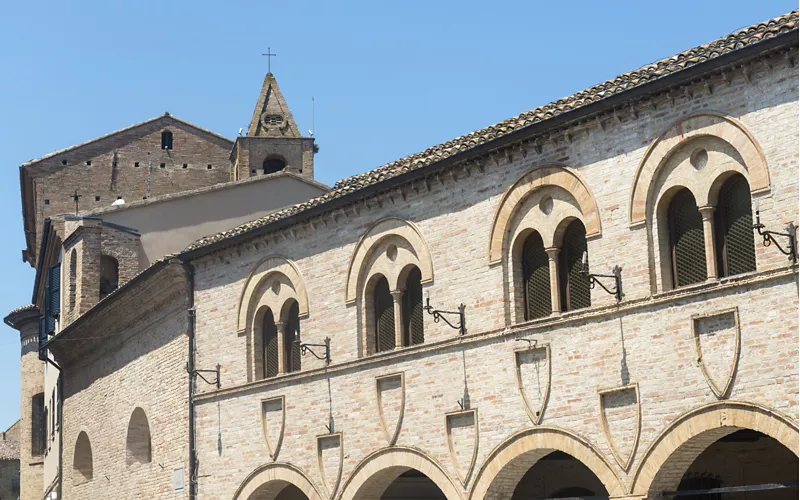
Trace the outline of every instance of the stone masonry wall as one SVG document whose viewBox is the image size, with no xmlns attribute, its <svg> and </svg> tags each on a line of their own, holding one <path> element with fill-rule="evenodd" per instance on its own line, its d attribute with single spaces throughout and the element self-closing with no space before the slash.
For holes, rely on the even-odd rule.
<svg viewBox="0 0 800 500">
<path fill-rule="evenodd" d="M 44 377 L 43 364 L 38 357 L 38 320 L 34 318 L 24 325 L 20 333 L 21 343 L 21 400 L 19 429 L 20 459 L 18 465 L 20 472 L 20 500 L 41 500 L 43 489 L 43 455 L 32 455 L 32 396 L 44 392 Z"/>
</svg>

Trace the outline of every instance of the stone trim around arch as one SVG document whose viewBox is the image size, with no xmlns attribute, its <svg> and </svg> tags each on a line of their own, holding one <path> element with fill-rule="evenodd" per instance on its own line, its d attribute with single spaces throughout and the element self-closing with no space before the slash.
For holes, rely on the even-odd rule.
<svg viewBox="0 0 800 500">
<path fill-rule="evenodd" d="M 293 485 L 301 490 L 309 500 L 326 500 L 319 492 L 317 487 L 304 472 L 292 465 L 285 463 L 270 463 L 259 466 L 244 479 L 233 495 L 233 500 L 248 500 L 254 492 L 266 484 L 273 483 L 273 485 L 265 487 L 265 490 L 259 491 L 258 499 L 272 500 L 289 484 Z"/>
<path fill-rule="evenodd" d="M 254 295 L 261 284 L 273 274 L 278 273 L 283 274 L 292 284 L 295 290 L 299 307 L 299 318 L 307 317 L 309 313 L 309 304 L 306 286 L 302 275 L 294 262 L 282 256 L 273 254 L 262 259 L 256 264 L 246 278 L 238 304 L 237 319 L 237 332 L 242 335 L 246 332 L 248 325 L 248 316 L 254 312 L 253 307 L 259 298 Z"/>
<path fill-rule="evenodd" d="M 726 142 L 736 149 L 744 161 L 752 194 L 764 193 L 770 189 L 770 181 L 767 163 L 762 149 L 752 134 L 738 121 L 722 113 L 711 111 L 703 111 L 685 116 L 674 122 L 654 140 L 645 153 L 636 172 L 629 199 L 629 226 L 634 227 L 644 224 L 646 220 L 647 206 L 654 180 L 662 166 L 675 150 L 688 140 L 704 136 L 714 136 Z"/>
<path fill-rule="evenodd" d="M 403 218 L 395 216 L 390 216 L 377 221 L 362 235 L 357 244 L 350 261 L 347 273 L 345 292 L 345 302 L 349 305 L 355 303 L 358 295 L 358 282 L 366 260 L 370 256 L 371 250 L 385 238 L 394 235 L 405 239 L 412 247 L 417 254 L 422 284 L 430 283 L 433 279 L 433 264 L 430 250 L 426 241 L 417 225 Z"/>
<path fill-rule="evenodd" d="M 422 473 L 439 488 L 448 500 L 461 500 L 463 496 L 460 490 L 441 464 L 422 451 L 412 448 L 395 446 L 381 449 L 370 454 L 359 463 L 345 483 L 338 500 L 351 500 L 365 498 L 378 498 L 399 475 L 410 469 L 414 469 Z"/>
<path fill-rule="evenodd" d="M 532 193 L 538 189 L 547 186 L 553 186 L 561 188 L 570 193 L 578 203 L 586 230 L 586 237 L 591 238 L 601 236 L 602 230 L 599 212 L 594 196 L 586 184 L 575 172 L 564 165 L 556 164 L 549 164 L 533 168 L 515 181 L 502 197 L 493 221 L 489 241 L 489 265 L 502 262 L 504 242 L 510 224 L 518 206 Z"/>
<path fill-rule="evenodd" d="M 631 493 L 644 495 L 651 491 L 675 490 L 682 475 L 695 459 L 711 444 L 724 436 L 741 429 L 755 430 L 775 439 L 798 456 L 798 426 L 796 422 L 778 412 L 757 404 L 737 401 L 721 401 L 702 406 L 686 413 L 668 425 L 651 444 L 643 455 L 635 471 L 631 485 Z"/>
<path fill-rule="evenodd" d="M 469 500 L 499 500 L 506 497 L 491 494 L 491 489 L 510 488 L 511 492 L 507 494 L 509 498 L 522 476 L 541 458 L 553 451 L 562 451 L 574 457 L 591 470 L 603 484 L 611 497 L 623 496 L 625 492 L 623 485 L 609 461 L 593 446 L 586 440 L 574 433 L 558 427 L 538 426 L 523 430 L 513 435 L 497 446 L 487 457 L 478 472 L 469 495 Z M 522 463 L 512 464 L 516 459 L 522 459 Z M 531 454 L 529 458 L 524 458 L 525 454 Z M 501 477 L 507 474 L 514 477 Z"/>
</svg>

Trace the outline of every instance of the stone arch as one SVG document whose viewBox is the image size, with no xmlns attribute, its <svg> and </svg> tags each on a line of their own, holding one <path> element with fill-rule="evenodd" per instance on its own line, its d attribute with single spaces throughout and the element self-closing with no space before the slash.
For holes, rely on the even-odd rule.
<svg viewBox="0 0 800 500">
<path fill-rule="evenodd" d="M 149 421 L 145 412 L 142 408 L 137 406 L 133 411 L 130 418 L 127 430 L 126 441 L 126 465 L 131 466 L 135 464 L 146 464 L 152 462 L 152 441 Z"/>
<path fill-rule="evenodd" d="M 688 140 L 705 136 L 717 137 L 727 143 L 739 153 L 746 167 L 752 195 L 770 190 L 770 179 L 765 155 L 752 134 L 738 121 L 721 113 L 710 111 L 703 111 L 683 117 L 676 121 L 657 137 L 646 151 L 634 177 L 629 204 L 629 224 L 633 227 L 646 223 L 647 208 L 653 185 L 658 173 L 662 166 L 675 150 Z"/>
<path fill-rule="evenodd" d="M 528 470 L 540 459 L 554 451 L 560 451 L 569 454 L 591 470 L 603 484 L 611 497 L 623 495 L 625 490 L 617 475 L 602 454 L 587 441 L 576 434 L 560 428 L 541 426 L 518 432 L 499 445 L 489 454 L 478 472 L 469 496 L 470 500 L 498 500 L 511 497 L 516 486 Z"/>
<path fill-rule="evenodd" d="M 287 485 L 293 485 L 302 491 L 309 500 L 323 500 L 323 495 L 321 495 L 317 487 L 303 471 L 292 465 L 285 463 L 270 463 L 259 466 L 244 479 L 233 495 L 233 500 L 246 500 L 250 499 L 267 500 L 273 500 Z"/>
<path fill-rule="evenodd" d="M 388 237 L 395 236 L 406 241 L 416 255 L 418 266 L 421 272 L 423 284 L 431 282 L 433 278 L 433 265 L 429 247 L 416 224 L 400 217 L 392 216 L 377 221 L 364 233 L 358 242 L 349 264 L 347 275 L 345 294 L 345 304 L 355 304 L 359 291 L 359 281 L 362 277 L 362 272 L 367 260 L 375 247 Z M 387 277 L 392 284 L 392 277 Z"/>
<path fill-rule="evenodd" d="M 519 178 L 506 192 L 501 200 L 493 221 L 489 242 L 489 264 L 495 264 L 501 262 L 505 245 L 505 239 L 509 226 L 518 207 L 531 193 L 545 186 L 554 186 L 566 190 L 577 202 L 587 230 L 587 238 L 597 237 L 601 235 L 602 231 L 599 213 L 594 196 L 586 184 L 575 172 L 564 165 L 556 164 L 551 164 L 536 167 Z"/>
<path fill-rule="evenodd" d="M 87 432 L 85 430 L 81 430 L 76 440 L 74 449 L 73 462 L 73 484 L 78 485 L 91 481 L 93 477 L 93 457 L 91 445 Z"/>
<path fill-rule="evenodd" d="M 392 447 L 375 451 L 362 460 L 356 467 L 344 485 L 339 500 L 350 500 L 364 498 L 379 498 L 389 485 L 402 474 L 410 469 L 414 469 L 422 473 L 435 484 L 449 500 L 460 500 L 462 496 L 460 490 L 441 464 L 420 450 L 406 447 Z"/>
<path fill-rule="evenodd" d="M 631 491 L 643 495 L 651 491 L 676 490 L 683 474 L 699 455 L 709 446 L 721 438 L 738 430 L 747 429 L 760 432 L 774 439 L 798 456 L 798 427 L 796 422 L 778 412 L 757 404 L 737 401 L 724 401 L 709 404 L 688 412 L 669 424 L 652 443 L 644 454 L 634 474 Z"/>
<path fill-rule="evenodd" d="M 309 304 L 305 282 L 295 263 L 279 255 L 271 255 L 262 259 L 253 267 L 245 281 L 239 301 L 237 315 L 237 331 L 240 335 L 245 333 L 249 323 L 248 319 L 255 314 L 255 306 L 259 299 L 257 291 L 270 277 L 277 273 L 282 274 L 293 287 L 299 306 L 299 314 L 302 319 L 309 315 Z"/>
</svg>

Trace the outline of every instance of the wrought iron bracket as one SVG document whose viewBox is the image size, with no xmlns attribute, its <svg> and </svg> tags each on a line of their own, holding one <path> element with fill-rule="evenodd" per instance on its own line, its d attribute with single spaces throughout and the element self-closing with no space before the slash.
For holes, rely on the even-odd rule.
<svg viewBox="0 0 800 500">
<path fill-rule="evenodd" d="M 793 264 L 797 263 L 798 254 L 797 250 L 796 233 L 797 228 L 793 222 L 789 222 L 786 228 L 787 232 L 783 233 L 764 229 L 765 225 L 760 222 L 760 212 L 757 207 L 756 212 L 756 223 L 752 226 L 763 239 L 763 246 L 768 247 L 773 243 L 784 255 L 788 255 Z M 788 246 L 785 250 L 776 239 L 775 236 L 788 238 Z"/>
<path fill-rule="evenodd" d="M 465 306 L 463 303 L 459 305 L 458 311 L 435 310 L 430 304 L 430 298 L 427 296 L 426 304 L 423 308 L 427 313 L 432 315 L 436 324 L 441 320 L 445 322 L 449 326 L 454 329 L 459 330 L 459 335 L 463 337 L 466 333 L 465 312 Z M 459 319 L 458 324 L 451 323 L 444 315 L 458 315 Z"/>
<path fill-rule="evenodd" d="M 215 385 L 218 390 L 221 386 L 220 369 L 221 369 L 220 364 L 216 364 L 216 369 L 212 370 L 196 370 L 190 371 L 187 362 L 186 369 L 187 373 L 198 377 L 208 384 L 211 385 Z M 204 373 L 212 373 L 216 375 L 216 378 L 212 381 L 207 379 L 202 375 Z"/>
<path fill-rule="evenodd" d="M 614 267 L 611 274 L 597 274 L 589 273 L 588 266 L 588 257 L 586 252 L 584 252 L 582 263 L 581 273 L 585 274 L 589 278 L 590 288 L 594 289 L 595 285 L 599 285 L 607 293 L 615 296 L 617 302 L 621 302 L 624 295 L 622 285 L 622 268 L 616 264 Z M 613 288 L 610 288 L 596 278 L 610 278 L 614 279 L 614 283 Z"/>
<path fill-rule="evenodd" d="M 293 343 L 297 344 L 301 351 L 301 355 L 305 355 L 306 353 L 310 353 L 316 358 L 320 360 L 324 360 L 327 365 L 331 363 L 330 347 L 330 343 L 331 339 L 329 337 L 325 337 L 324 344 L 310 344 L 302 343 L 298 336 Z M 324 355 L 320 355 L 315 352 L 312 348 L 316 348 L 314 347 L 324 348 L 325 352 Z"/>
</svg>

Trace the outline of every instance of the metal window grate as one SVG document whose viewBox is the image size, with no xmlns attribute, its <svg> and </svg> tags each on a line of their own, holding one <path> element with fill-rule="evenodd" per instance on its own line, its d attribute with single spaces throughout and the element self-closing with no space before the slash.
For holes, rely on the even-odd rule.
<svg viewBox="0 0 800 500">
<path fill-rule="evenodd" d="M 720 191 L 715 223 L 717 230 L 717 249 L 719 268 L 722 276 L 731 276 L 756 270 L 755 251 L 751 202 L 749 185 L 743 176 L 736 175 L 724 183 Z"/>
<path fill-rule="evenodd" d="M 580 220 L 575 219 L 567 226 L 563 238 L 563 247 L 561 253 L 561 274 L 562 302 L 566 311 L 589 307 L 591 304 L 589 276 L 581 272 L 583 254 L 587 251 L 586 232 L 584 225 Z"/>
<path fill-rule="evenodd" d="M 284 348 L 286 355 L 286 364 L 285 369 L 286 373 L 300 371 L 301 367 L 301 350 L 299 345 L 294 340 L 300 336 L 299 304 L 294 300 L 288 312 L 284 335 Z"/>
<path fill-rule="evenodd" d="M 525 319 L 528 320 L 548 316 L 552 311 L 550 291 L 550 283 L 549 260 L 544 248 L 542 237 L 535 231 L 524 241 L 522 258 L 523 262 L 523 286 L 525 297 Z"/>
<path fill-rule="evenodd" d="M 669 216 L 673 277 L 673 282 L 676 287 L 684 286 L 705 281 L 707 274 L 703 225 L 702 217 L 696 205 L 695 198 L 689 190 L 683 189 L 674 196 L 670 204 Z"/>
<path fill-rule="evenodd" d="M 376 284 L 374 292 L 374 300 L 373 305 L 374 309 L 375 329 L 375 344 L 377 352 L 387 351 L 395 348 L 395 324 L 393 300 L 389 290 L 388 282 L 385 277 L 381 277 Z"/>
<path fill-rule="evenodd" d="M 410 271 L 406 281 L 405 291 L 403 297 L 403 315 L 404 337 L 404 345 L 415 345 L 424 343 L 423 306 L 423 302 L 421 282 L 421 271 L 416 267 Z"/>
<path fill-rule="evenodd" d="M 265 378 L 277 376 L 278 372 L 279 351 L 278 346 L 278 333 L 273 314 L 271 310 L 267 310 L 264 316 L 263 325 L 263 375 Z"/>
</svg>

